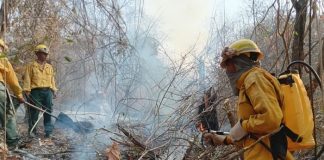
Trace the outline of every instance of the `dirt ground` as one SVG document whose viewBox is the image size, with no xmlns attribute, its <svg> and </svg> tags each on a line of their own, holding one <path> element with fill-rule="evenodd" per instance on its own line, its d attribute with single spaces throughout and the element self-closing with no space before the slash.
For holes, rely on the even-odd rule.
<svg viewBox="0 0 324 160">
<path fill-rule="evenodd" d="M 18 130 L 20 135 L 20 139 L 18 149 L 11 151 L 4 152 L 0 149 L 1 159 L 5 156 L 9 159 L 22 159 L 26 160 L 33 159 L 40 159 L 44 160 L 49 159 L 57 160 L 64 159 L 106 159 L 103 153 L 106 148 L 107 143 L 100 144 L 100 138 L 98 141 L 98 134 L 95 130 L 93 133 L 82 134 L 74 132 L 72 129 L 65 129 L 54 127 L 52 138 L 44 138 L 43 119 L 41 119 L 37 127 L 38 136 L 33 138 L 28 136 L 28 125 L 23 112 L 18 110 L 17 115 L 17 120 Z M 4 134 L 3 128 L 1 128 L 0 135 L 0 144 L 4 142 Z M 55 121 L 54 117 L 52 121 Z"/>
</svg>

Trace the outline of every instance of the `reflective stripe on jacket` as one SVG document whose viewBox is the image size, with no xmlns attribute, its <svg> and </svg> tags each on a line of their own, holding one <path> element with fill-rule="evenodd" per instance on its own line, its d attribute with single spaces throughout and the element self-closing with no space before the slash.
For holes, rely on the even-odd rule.
<svg viewBox="0 0 324 160">
<path fill-rule="evenodd" d="M 39 63 L 38 63 L 35 61 L 30 64 L 26 66 L 25 72 L 23 80 L 23 90 L 26 91 L 31 91 L 31 89 L 38 88 L 45 88 L 47 87 L 53 90 L 53 91 L 57 91 L 56 85 L 55 84 L 55 80 L 54 73 L 52 65 L 45 63 L 44 69 Z"/>
</svg>

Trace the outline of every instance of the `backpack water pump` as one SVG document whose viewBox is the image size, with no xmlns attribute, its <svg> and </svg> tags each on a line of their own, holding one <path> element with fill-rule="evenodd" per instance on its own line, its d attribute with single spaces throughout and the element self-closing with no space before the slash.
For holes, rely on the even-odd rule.
<svg viewBox="0 0 324 160">
<path fill-rule="evenodd" d="M 322 85 L 318 75 L 311 66 L 304 62 L 300 61 L 294 61 L 288 65 L 287 70 L 281 74 L 280 74 L 278 79 L 280 83 L 280 87 L 284 95 L 283 108 L 282 108 L 284 116 L 284 123 L 286 127 L 286 133 L 288 137 L 288 150 L 292 151 L 311 148 L 315 146 L 315 141 L 313 136 L 314 124 L 313 113 L 311 104 L 309 99 L 304 85 L 299 75 L 298 71 L 291 70 L 289 69 L 292 65 L 297 64 L 302 64 L 306 66 L 311 70 L 319 84 L 322 89 Z"/>
</svg>

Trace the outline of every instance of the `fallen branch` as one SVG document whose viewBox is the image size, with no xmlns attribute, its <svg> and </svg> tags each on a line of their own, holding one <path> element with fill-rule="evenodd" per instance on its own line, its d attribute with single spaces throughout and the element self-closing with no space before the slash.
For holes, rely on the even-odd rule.
<svg viewBox="0 0 324 160">
<path fill-rule="evenodd" d="M 122 132 L 123 132 L 125 136 L 127 136 L 130 141 L 135 145 L 139 147 L 144 153 L 150 155 L 148 156 L 154 159 L 160 156 L 154 153 L 154 152 L 149 150 L 148 152 L 147 149 L 148 147 L 141 143 L 132 136 L 132 134 L 127 131 L 118 124 L 117 125 L 118 129 Z"/>
<path fill-rule="evenodd" d="M 21 154 L 25 156 L 34 160 L 39 160 L 41 159 L 25 151 L 20 149 L 16 149 L 16 150 L 13 151 L 20 154 Z"/>
<path fill-rule="evenodd" d="M 122 135 L 118 133 L 111 131 L 105 128 L 99 128 L 98 130 L 106 131 L 107 132 L 112 133 L 118 136 L 122 137 Z"/>
<path fill-rule="evenodd" d="M 230 103 L 228 97 L 226 100 L 225 98 L 224 105 L 223 109 L 227 112 L 226 113 L 228 118 L 231 126 L 233 127 L 236 123 L 235 117 L 232 112 L 231 109 Z"/>
<path fill-rule="evenodd" d="M 198 159 L 202 159 L 209 154 L 213 152 L 214 152 L 215 148 L 213 147 L 208 147 L 210 148 L 206 148 L 208 149 L 206 150 L 198 156 Z"/>
<path fill-rule="evenodd" d="M 77 150 L 64 150 L 66 151 L 62 151 L 53 153 L 39 153 L 35 155 L 42 156 L 48 156 L 52 155 L 65 154 L 69 154 L 78 152 L 87 153 L 92 153 L 97 154 L 97 152 L 95 151 L 91 151 Z"/>
<path fill-rule="evenodd" d="M 193 145 L 190 143 L 189 142 L 190 146 L 186 149 L 185 155 L 184 155 L 182 160 L 184 160 L 189 159 L 191 152 L 193 148 Z"/>
<path fill-rule="evenodd" d="M 135 145 L 133 145 L 125 142 L 120 141 L 110 137 L 111 140 L 125 146 L 131 147 Z"/>
</svg>

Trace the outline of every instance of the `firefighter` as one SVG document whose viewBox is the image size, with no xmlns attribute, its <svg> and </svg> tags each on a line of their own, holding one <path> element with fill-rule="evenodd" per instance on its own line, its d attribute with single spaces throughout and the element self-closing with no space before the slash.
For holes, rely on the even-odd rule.
<svg viewBox="0 0 324 160">
<path fill-rule="evenodd" d="M 266 71 L 260 68 L 260 61 L 264 56 L 257 45 L 252 41 L 248 39 L 242 39 L 233 43 L 228 47 L 225 48 L 222 53 L 222 59 L 220 65 L 225 71 L 230 83 L 230 85 L 235 96 L 238 96 L 237 110 L 239 120 L 230 131 L 230 135 L 220 135 L 209 133 L 204 134 L 204 140 L 214 145 L 229 144 L 235 144 L 241 146 L 246 147 L 254 143 L 259 138 L 276 130 L 281 126 L 283 119 L 283 114 L 281 108 L 283 104 L 283 95 L 280 90 L 278 81 L 270 74 Z M 272 136 L 267 137 L 245 152 L 244 153 L 244 160 L 293 159 L 292 155 L 287 151 L 287 140 L 283 129 Z"/>
<path fill-rule="evenodd" d="M 40 45 L 36 46 L 35 52 L 37 59 L 31 63 L 26 66 L 23 83 L 23 90 L 29 102 L 45 110 L 49 113 L 52 113 L 52 99 L 56 97 L 56 93 L 57 89 L 55 83 L 54 72 L 53 68 L 51 64 L 47 63 L 47 58 L 49 54 L 49 50 L 47 46 L 43 44 L 38 44 Z M 36 127 L 33 127 L 38 119 L 39 111 L 36 109 L 29 107 L 29 115 L 28 119 L 29 125 L 29 134 L 32 138 L 38 136 L 38 133 Z M 45 112 L 44 117 L 44 122 L 45 138 L 50 138 L 53 130 L 53 125 L 51 120 L 51 116 Z"/>
<path fill-rule="evenodd" d="M 0 94 L 0 111 L 1 123 L 4 128 L 5 125 L 6 129 L 6 142 L 9 150 L 15 149 L 18 143 L 19 137 L 17 130 L 16 124 L 16 120 L 15 109 L 6 87 L 9 86 L 20 103 L 21 103 L 25 102 L 22 94 L 22 90 L 18 82 L 17 76 L 16 75 L 11 64 L 6 57 L 4 53 L 8 48 L 7 46 L 1 38 L 0 40 Z"/>
</svg>

